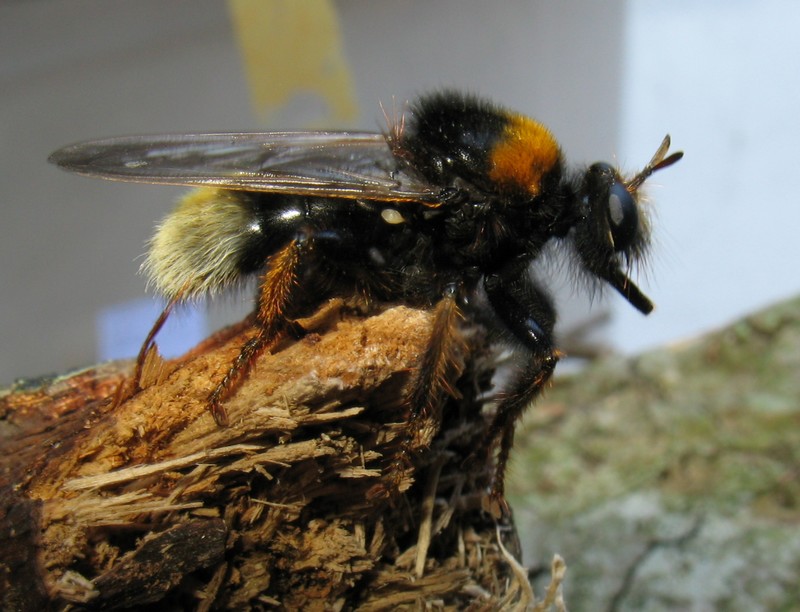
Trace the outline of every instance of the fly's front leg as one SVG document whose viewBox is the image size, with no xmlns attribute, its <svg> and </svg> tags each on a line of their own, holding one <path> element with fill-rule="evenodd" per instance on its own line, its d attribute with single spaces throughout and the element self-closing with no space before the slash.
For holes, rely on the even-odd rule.
<svg viewBox="0 0 800 612">
<path fill-rule="evenodd" d="M 498 274 L 487 276 L 484 281 L 486 293 L 495 312 L 508 331 L 517 353 L 525 357 L 526 363 L 511 380 L 499 401 L 496 412 L 483 445 L 477 454 L 478 458 L 487 457 L 495 444 L 499 443 L 495 472 L 490 495 L 489 509 L 496 517 L 507 509 L 504 497 L 504 479 L 510 452 L 513 442 L 515 423 L 525 409 L 541 392 L 550 378 L 560 355 L 554 347 L 553 332 L 555 321 L 555 312 L 549 295 L 535 283 L 525 268 L 515 266 Z"/>
<path fill-rule="evenodd" d="M 221 381 L 208 397 L 208 406 L 217 424 L 225 427 L 228 423 L 228 415 L 222 403 L 241 383 L 250 370 L 254 362 L 263 351 L 272 347 L 295 322 L 286 319 L 286 309 L 297 281 L 298 268 L 305 252 L 309 250 L 312 241 L 305 233 L 296 237 L 268 259 L 266 270 L 261 278 L 259 299 L 256 317 L 259 327 L 258 333 L 246 343 Z"/>
</svg>

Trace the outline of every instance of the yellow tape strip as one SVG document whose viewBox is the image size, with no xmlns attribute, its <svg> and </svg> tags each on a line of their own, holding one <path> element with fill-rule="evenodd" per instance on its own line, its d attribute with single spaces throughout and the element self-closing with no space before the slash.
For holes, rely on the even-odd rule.
<svg viewBox="0 0 800 612">
<path fill-rule="evenodd" d="M 331 0 L 227 0 L 235 33 L 242 55 L 253 106 L 259 120 L 269 127 L 345 127 L 357 118 L 358 112 L 350 70 L 344 56 L 336 13 Z M 273 123 L 287 119 L 294 124 L 280 126 Z"/>
</svg>

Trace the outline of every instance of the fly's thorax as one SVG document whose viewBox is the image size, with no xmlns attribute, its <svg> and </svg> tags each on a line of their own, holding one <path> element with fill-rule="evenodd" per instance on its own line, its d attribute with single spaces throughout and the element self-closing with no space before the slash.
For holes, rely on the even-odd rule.
<svg viewBox="0 0 800 612">
<path fill-rule="evenodd" d="M 553 177 L 560 175 L 562 160 L 562 156 L 559 145 L 548 129 L 540 123 L 527 117 L 512 113 L 505 113 L 506 122 L 501 133 L 494 142 L 488 153 L 489 178 L 497 185 L 499 192 L 515 192 L 533 198 L 545 195 L 553 185 Z"/>
<path fill-rule="evenodd" d="M 540 196 L 551 184 L 550 176 L 560 172 L 562 157 L 559 145 L 547 128 L 537 121 L 472 96 L 446 91 L 423 98 L 413 107 L 399 147 L 401 157 L 427 179 L 443 188 L 470 186 L 475 190 L 486 194 L 525 199 Z"/>
</svg>

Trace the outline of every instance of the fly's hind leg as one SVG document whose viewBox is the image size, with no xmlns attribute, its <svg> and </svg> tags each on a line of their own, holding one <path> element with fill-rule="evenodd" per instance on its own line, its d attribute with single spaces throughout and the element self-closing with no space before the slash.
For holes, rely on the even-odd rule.
<svg viewBox="0 0 800 612">
<path fill-rule="evenodd" d="M 478 460 L 485 460 L 497 443 L 498 447 L 495 470 L 487 509 L 497 517 L 507 510 L 504 494 L 504 478 L 513 441 L 516 422 L 523 412 L 542 391 L 551 377 L 560 355 L 553 345 L 553 330 L 555 322 L 555 311 L 547 293 L 535 284 L 526 271 L 514 267 L 497 274 L 487 276 L 485 280 L 486 293 L 493 308 L 511 334 L 517 349 L 526 360 L 522 370 L 513 377 L 506 391 L 502 395 L 483 444 L 474 457 Z"/>
<path fill-rule="evenodd" d="M 183 292 L 179 292 L 167 303 L 150 330 L 138 353 L 131 378 L 122 381 L 110 399 L 111 405 L 114 409 L 141 391 L 144 377 L 145 365 L 149 357 L 156 347 L 155 338 L 166 322 L 175 306 L 183 300 Z"/>
<path fill-rule="evenodd" d="M 228 415 L 222 404 L 244 380 L 258 356 L 264 351 L 274 346 L 287 331 L 294 330 L 294 322 L 286 319 L 286 312 L 297 278 L 298 267 L 302 256 L 309 246 L 310 240 L 305 235 L 294 239 L 268 259 L 266 270 L 260 280 L 260 292 L 256 319 L 259 326 L 259 332 L 245 343 L 226 374 L 208 397 L 208 406 L 217 424 L 221 426 L 228 425 Z"/>
</svg>

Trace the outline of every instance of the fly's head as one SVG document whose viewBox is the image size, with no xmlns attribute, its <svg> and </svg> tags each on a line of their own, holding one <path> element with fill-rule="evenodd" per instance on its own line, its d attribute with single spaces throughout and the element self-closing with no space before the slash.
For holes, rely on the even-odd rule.
<svg viewBox="0 0 800 612">
<path fill-rule="evenodd" d="M 582 267 L 594 276 L 606 281 L 643 314 L 647 314 L 653 310 L 653 303 L 631 280 L 630 271 L 645 254 L 650 241 L 650 230 L 647 216 L 642 207 L 639 189 L 651 174 L 675 163 L 684 155 L 681 151 L 667 155 L 671 140 L 667 135 L 651 160 L 639 173 L 628 179 L 622 176 L 617 169 L 605 162 L 595 163 L 586 170 L 582 178 L 578 195 L 580 212 L 574 235 L 575 244 Z"/>
</svg>

